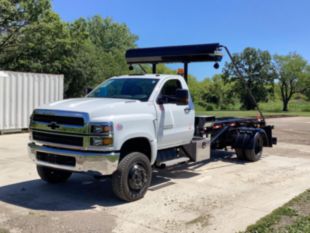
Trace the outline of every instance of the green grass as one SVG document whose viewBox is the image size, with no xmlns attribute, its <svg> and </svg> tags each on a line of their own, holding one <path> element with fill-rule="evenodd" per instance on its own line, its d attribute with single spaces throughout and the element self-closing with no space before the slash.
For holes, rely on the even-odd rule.
<svg viewBox="0 0 310 233">
<path fill-rule="evenodd" d="M 288 107 L 289 111 L 294 112 L 310 112 L 310 103 L 309 101 L 301 100 L 291 100 Z M 270 101 L 266 103 L 261 103 L 259 104 L 262 111 L 271 112 L 282 112 L 282 103 L 279 99 L 278 101 Z"/>
<path fill-rule="evenodd" d="M 197 111 L 197 114 L 200 115 L 207 115 L 219 117 L 226 117 L 230 116 L 237 117 L 256 117 L 257 115 L 257 111 Z M 267 117 L 276 117 L 295 116 L 310 116 L 310 112 L 294 112 L 288 111 L 290 112 L 267 112 L 263 111 L 264 116 Z"/>
<path fill-rule="evenodd" d="M 310 232 L 310 189 L 295 198 L 283 206 L 275 210 L 270 214 L 261 219 L 253 225 L 249 226 L 244 233 L 284 233 Z"/>
<path fill-rule="evenodd" d="M 271 101 L 267 103 L 262 103 L 260 104 L 260 108 L 263 113 L 266 117 L 299 116 L 310 116 L 310 103 L 309 101 L 301 100 L 292 100 L 289 104 L 289 111 L 287 112 L 283 112 L 282 109 L 282 102 L 278 100 L 279 101 Z M 236 104 L 235 106 L 231 106 L 231 110 L 222 110 L 206 111 L 204 110 L 199 106 L 196 107 L 196 112 L 200 115 L 210 115 L 218 117 L 225 117 L 229 116 L 242 117 L 256 117 L 257 115 L 257 111 L 250 111 L 236 110 L 240 108 L 240 104 Z"/>
</svg>

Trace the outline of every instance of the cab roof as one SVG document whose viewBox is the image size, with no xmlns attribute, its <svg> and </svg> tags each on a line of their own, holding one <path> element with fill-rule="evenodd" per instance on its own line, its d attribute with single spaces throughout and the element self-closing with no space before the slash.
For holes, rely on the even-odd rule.
<svg viewBox="0 0 310 233">
<path fill-rule="evenodd" d="M 175 74 L 140 74 L 142 75 L 138 74 L 134 74 L 132 75 L 124 75 L 112 77 L 114 79 L 131 78 L 138 78 L 143 79 L 147 78 L 156 79 L 161 79 L 165 77 L 174 77 L 179 75 Z"/>
</svg>

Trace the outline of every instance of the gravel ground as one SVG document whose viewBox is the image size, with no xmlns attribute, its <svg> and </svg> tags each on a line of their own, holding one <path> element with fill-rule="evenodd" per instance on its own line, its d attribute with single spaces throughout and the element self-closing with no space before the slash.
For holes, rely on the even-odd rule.
<svg viewBox="0 0 310 233">
<path fill-rule="evenodd" d="M 144 199 L 133 203 L 123 203 L 114 197 L 110 187 L 110 179 L 96 180 L 88 176 L 76 174 L 65 184 L 47 185 L 38 178 L 35 167 L 31 162 L 27 155 L 26 145 L 28 140 L 28 134 L 14 134 L 0 136 L 0 232 L 117 232 L 135 233 L 162 232 L 235 232 L 240 231 L 310 187 L 310 118 L 303 118 L 292 117 L 288 118 L 269 119 L 269 123 L 276 125 L 275 134 L 279 141 L 279 145 L 265 149 L 264 156 L 261 160 L 255 163 L 242 163 L 229 153 L 221 154 L 214 162 L 184 165 L 159 171 L 154 171 L 152 185 Z"/>
</svg>

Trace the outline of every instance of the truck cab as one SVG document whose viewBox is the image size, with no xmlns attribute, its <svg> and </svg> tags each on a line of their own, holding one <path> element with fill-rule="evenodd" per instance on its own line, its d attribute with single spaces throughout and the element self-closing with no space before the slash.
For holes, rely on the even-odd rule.
<svg viewBox="0 0 310 233">
<path fill-rule="evenodd" d="M 143 153 L 149 160 L 150 165 L 154 165 L 158 150 L 173 148 L 190 143 L 194 134 L 194 126 L 195 114 L 193 104 L 189 95 L 188 87 L 182 76 L 176 75 L 134 75 L 114 77 L 102 83 L 84 98 L 70 99 L 49 104 L 36 109 L 31 118 L 30 128 L 32 141 L 29 145 L 31 157 L 38 166 L 41 174 L 50 168 L 73 172 L 91 172 L 98 175 L 112 175 L 117 169 L 119 161 L 129 153 L 134 151 Z"/>
</svg>

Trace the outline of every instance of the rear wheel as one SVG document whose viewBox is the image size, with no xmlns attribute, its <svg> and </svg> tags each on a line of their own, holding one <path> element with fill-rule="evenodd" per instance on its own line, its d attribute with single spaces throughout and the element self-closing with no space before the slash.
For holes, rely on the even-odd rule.
<svg viewBox="0 0 310 233">
<path fill-rule="evenodd" d="M 37 169 L 37 171 L 41 179 L 49 183 L 60 183 L 64 182 L 68 180 L 72 173 L 73 172 L 68 171 L 51 168 L 50 167 L 40 166 L 38 164 Z"/>
<path fill-rule="evenodd" d="M 253 162 L 257 161 L 261 158 L 263 151 L 263 139 L 261 134 L 260 133 L 256 133 L 256 135 L 254 137 L 254 145 L 253 149 L 248 149 L 244 150 L 244 154 L 247 160 Z"/>
<path fill-rule="evenodd" d="M 235 148 L 235 151 L 238 159 L 241 160 L 245 160 L 246 159 L 244 149 L 239 148 Z"/>
<path fill-rule="evenodd" d="M 134 201 L 142 198 L 145 194 L 151 182 L 152 171 L 149 159 L 143 154 L 139 152 L 134 152 L 125 156 L 119 163 L 117 171 L 116 170 L 112 177 L 112 182 L 113 190 L 116 196 L 121 199 L 127 201 Z"/>
</svg>

